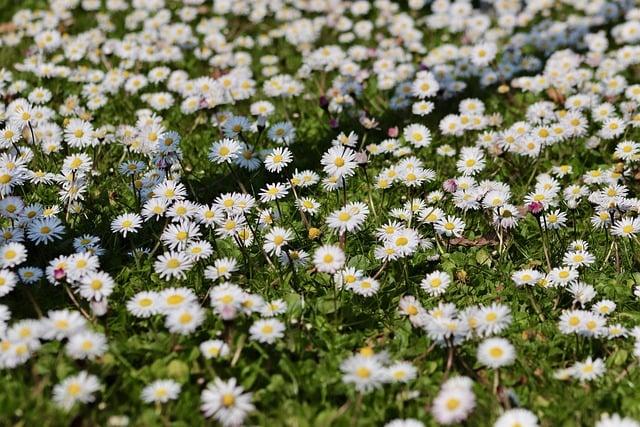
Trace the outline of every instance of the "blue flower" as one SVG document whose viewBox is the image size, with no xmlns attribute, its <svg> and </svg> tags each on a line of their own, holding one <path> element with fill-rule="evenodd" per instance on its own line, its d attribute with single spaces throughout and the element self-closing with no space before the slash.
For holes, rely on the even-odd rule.
<svg viewBox="0 0 640 427">
<path fill-rule="evenodd" d="M 269 130 L 267 135 L 270 140 L 274 142 L 288 144 L 294 143 L 296 135 L 296 130 L 290 122 L 286 121 L 287 122 L 278 122 L 271 126 Z"/>
<path fill-rule="evenodd" d="M 226 121 L 222 127 L 223 132 L 225 137 L 230 138 L 236 138 L 242 133 L 248 133 L 251 129 L 251 123 L 246 117 L 242 116 L 233 116 Z"/>
</svg>

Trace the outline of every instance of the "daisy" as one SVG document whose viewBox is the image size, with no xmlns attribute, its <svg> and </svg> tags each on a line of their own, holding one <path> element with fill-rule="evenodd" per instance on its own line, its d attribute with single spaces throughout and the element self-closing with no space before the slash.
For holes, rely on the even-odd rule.
<svg viewBox="0 0 640 427">
<path fill-rule="evenodd" d="M 567 219 L 567 214 L 558 210 L 554 210 L 545 214 L 543 220 L 542 224 L 545 229 L 559 229 L 565 226 Z"/>
<path fill-rule="evenodd" d="M 605 374 L 606 369 L 605 365 L 602 359 L 598 358 L 593 360 L 590 355 L 584 362 L 579 362 L 575 364 L 572 368 L 574 378 L 575 378 L 581 381 L 591 381 L 596 379 L 600 377 Z"/>
<path fill-rule="evenodd" d="M 155 380 L 150 384 L 144 387 L 141 393 L 141 399 L 147 403 L 165 403 L 171 400 L 176 400 L 181 390 L 181 385 L 172 379 Z"/>
<path fill-rule="evenodd" d="M 306 170 L 299 172 L 296 170 L 292 176 L 291 181 L 292 185 L 301 187 L 306 188 L 314 185 L 318 183 L 321 177 L 315 172 L 310 170 Z"/>
<path fill-rule="evenodd" d="M 358 391 L 367 392 L 380 387 L 385 379 L 385 370 L 378 358 L 365 356 L 358 354 L 349 357 L 342 362 L 340 368 L 343 374 L 342 381 L 348 384 L 353 384 Z"/>
<path fill-rule="evenodd" d="M 287 305 L 285 301 L 281 299 L 277 299 L 263 304 L 262 305 L 259 311 L 262 317 L 273 317 L 285 313 L 287 309 Z"/>
<path fill-rule="evenodd" d="M 409 382 L 416 378 L 417 374 L 417 368 L 409 362 L 400 361 L 394 363 L 390 366 L 386 368 L 386 381 L 390 382 L 394 382 L 405 383 Z"/>
<path fill-rule="evenodd" d="M 195 217 L 196 213 L 196 207 L 193 203 L 186 200 L 178 200 L 173 203 L 165 212 L 166 217 L 170 218 L 174 222 L 178 222 L 189 223 L 190 220 Z"/>
<path fill-rule="evenodd" d="M 77 311 L 71 311 L 65 309 L 61 310 L 48 311 L 46 318 L 43 321 L 43 338 L 59 340 L 73 336 L 86 328 L 87 322 L 85 318 Z"/>
<path fill-rule="evenodd" d="M 205 205 L 197 208 L 196 211 L 196 219 L 199 223 L 204 225 L 208 227 L 214 227 L 215 223 L 222 220 L 224 216 L 224 214 L 222 210 L 215 206 L 210 207 Z"/>
<path fill-rule="evenodd" d="M 576 251 L 570 251 L 565 254 L 563 258 L 563 264 L 573 268 L 577 268 L 585 266 L 591 266 L 595 261 L 595 257 L 590 253 L 586 251 L 582 250 Z"/>
<path fill-rule="evenodd" d="M 571 283 L 578 279 L 579 274 L 577 270 L 573 268 L 569 267 L 556 267 L 549 272 L 548 279 L 551 284 L 555 286 L 562 287 L 566 286 Z"/>
<path fill-rule="evenodd" d="M 147 318 L 159 312 L 158 294 L 154 292 L 143 291 L 138 293 L 127 302 L 126 306 L 127 310 L 135 316 L 141 318 Z"/>
<path fill-rule="evenodd" d="M 460 158 L 456 164 L 457 170 L 465 176 L 474 175 L 484 169 L 485 165 L 484 155 L 481 150 L 475 147 L 463 147 L 460 154 Z"/>
<path fill-rule="evenodd" d="M 86 172 L 90 170 L 92 166 L 92 162 L 90 157 L 83 153 L 78 153 L 67 156 L 64 160 L 63 165 L 63 172 Z"/>
<path fill-rule="evenodd" d="M 348 177 L 354 174 L 357 166 L 355 151 L 350 148 L 341 146 L 334 146 L 324 153 L 321 159 L 321 163 L 323 166 L 326 174 L 337 178 Z"/>
<path fill-rule="evenodd" d="M 482 336 L 488 336 L 498 334 L 508 327 L 512 319 L 510 309 L 506 306 L 494 302 L 492 305 L 485 307 L 481 307 L 478 314 L 478 333 Z"/>
<path fill-rule="evenodd" d="M 185 249 L 187 245 L 201 237 L 201 233 L 199 227 L 194 223 L 186 220 L 175 224 L 170 224 L 165 227 L 160 237 L 161 241 L 170 249 L 176 251 Z"/>
<path fill-rule="evenodd" d="M 247 415 L 255 409 L 252 403 L 252 393 L 244 393 L 243 387 L 237 385 L 236 379 L 232 378 L 226 382 L 219 378 L 216 378 L 213 383 L 209 383 L 206 388 L 201 394 L 201 409 L 207 418 L 214 418 L 225 427 L 230 427 L 242 425 Z"/>
<path fill-rule="evenodd" d="M 244 293 L 240 287 L 227 282 L 212 288 L 209 293 L 211 306 L 214 307 L 215 312 L 224 320 L 230 320 L 236 317 L 245 299 L 244 297 Z"/>
<path fill-rule="evenodd" d="M 616 413 L 613 414 L 603 413 L 600 418 L 595 424 L 595 427 L 640 427 L 640 422 L 637 421 L 629 417 L 623 417 Z"/>
<path fill-rule="evenodd" d="M 319 210 L 321 206 L 319 202 L 317 202 L 314 198 L 308 197 L 304 197 L 296 200 L 296 206 L 302 211 L 312 216 L 316 214 Z"/>
<path fill-rule="evenodd" d="M 18 274 L 21 281 L 25 284 L 33 284 L 38 282 L 43 277 L 44 273 L 41 268 L 28 266 L 18 269 Z"/>
<path fill-rule="evenodd" d="M 170 280 L 173 278 L 182 279 L 186 279 L 186 273 L 193 265 L 192 259 L 183 252 L 168 251 L 159 256 L 154 263 L 154 269 L 161 279 Z"/>
<path fill-rule="evenodd" d="M 314 265 L 319 272 L 329 273 L 332 274 L 342 268 L 345 262 L 345 254 L 338 246 L 332 245 L 324 245 L 324 246 L 317 248 L 314 253 L 313 260 Z"/>
<path fill-rule="evenodd" d="M 154 219 L 158 219 L 164 216 L 168 206 L 168 202 L 164 200 L 158 198 L 154 198 L 144 203 L 143 208 L 141 212 L 142 217 L 146 220 Z"/>
<path fill-rule="evenodd" d="M 293 159 L 292 153 L 288 148 L 284 147 L 278 147 L 273 150 L 269 155 L 267 155 L 264 161 L 265 167 L 269 172 L 276 173 L 280 173 Z"/>
<path fill-rule="evenodd" d="M 85 299 L 99 301 L 109 296 L 112 292 L 115 284 L 113 280 L 109 274 L 102 272 L 88 272 L 81 280 L 81 284 L 79 288 L 80 295 Z"/>
<path fill-rule="evenodd" d="M 293 238 L 293 234 L 291 230 L 280 227 L 274 227 L 265 235 L 264 239 L 263 250 L 267 253 L 271 255 L 280 255 L 283 247 L 287 245 L 289 241 Z"/>
<path fill-rule="evenodd" d="M 12 267 L 20 264 L 27 259 L 27 252 L 26 248 L 23 244 L 19 243 L 9 243 L 0 247 L 0 265 L 3 267 Z"/>
<path fill-rule="evenodd" d="M 412 94 L 420 99 L 428 98 L 435 96 L 440 88 L 438 82 L 432 73 L 427 72 L 425 73 L 419 74 L 419 76 L 413 83 L 411 88 Z"/>
<path fill-rule="evenodd" d="M 587 303 L 591 301 L 597 294 L 593 286 L 586 284 L 582 282 L 573 282 L 569 287 L 569 292 L 574 296 L 574 301 L 579 303 L 583 306 Z"/>
<path fill-rule="evenodd" d="M 510 365 L 515 361 L 515 349 L 511 343 L 507 340 L 502 338 L 488 338 L 479 345 L 477 352 L 477 357 L 479 362 L 484 365 L 491 368 L 497 368 Z"/>
<path fill-rule="evenodd" d="M 284 324 L 280 321 L 276 319 L 260 319 L 253 323 L 249 330 L 250 335 L 250 339 L 263 343 L 272 344 L 277 340 L 283 337 L 285 328 Z"/>
<path fill-rule="evenodd" d="M 159 309 L 165 314 L 169 313 L 175 310 L 183 308 L 189 305 L 196 304 L 197 298 L 193 290 L 183 287 L 177 288 L 168 288 L 163 290 L 158 296 L 158 301 Z"/>
<path fill-rule="evenodd" d="M 567 334 L 578 332 L 584 328 L 584 324 L 586 319 L 586 313 L 582 310 L 565 310 L 562 314 L 559 321 L 559 329 L 562 333 Z"/>
<path fill-rule="evenodd" d="M 240 153 L 236 158 L 236 163 L 241 167 L 249 171 L 253 171 L 258 169 L 261 163 L 260 159 L 252 146 L 243 143 Z"/>
<path fill-rule="evenodd" d="M 475 407 L 475 397 L 470 385 L 461 386 L 457 385 L 452 385 L 453 378 L 443 385 L 433 402 L 431 411 L 438 424 L 449 425 L 458 423 L 466 419 Z"/>
<path fill-rule="evenodd" d="M 401 315 L 408 316 L 412 322 L 416 320 L 420 316 L 425 313 L 426 313 L 420 302 L 416 298 L 412 296 L 403 296 L 399 303 L 399 311 Z"/>
<path fill-rule="evenodd" d="M 137 214 L 126 213 L 128 214 L 122 214 L 117 217 L 111 222 L 111 228 L 112 232 L 121 233 L 125 239 L 128 233 L 135 233 L 140 228 L 142 223 L 142 218 Z"/>
<path fill-rule="evenodd" d="M 65 347 L 66 352 L 72 359 L 94 359 L 103 355 L 108 350 L 107 340 L 104 334 L 88 331 L 82 331 L 70 337 Z"/>
<path fill-rule="evenodd" d="M 332 212 L 327 218 L 327 224 L 330 228 L 338 230 L 341 234 L 348 231 L 350 232 L 359 229 L 366 219 L 366 215 L 368 212 L 368 208 L 365 208 L 362 212 L 357 212 L 350 206 L 348 205 L 343 208 Z"/>
<path fill-rule="evenodd" d="M 219 358 L 223 358 L 227 357 L 230 353 L 230 348 L 224 341 L 220 340 L 208 340 L 203 342 L 198 346 L 202 354 L 206 359 Z"/>
<path fill-rule="evenodd" d="M 82 370 L 79 374 L 67 377 L 53 388 L 53 399 L 55 404 L 67 411 L 71 409 L 76 402 L 87 403 L 93 402 L 95 398 L 94 393 L 99 390 L 100 384 L 97 377 Z"/>
<path fill-rule="evenodd" d="M 90 122 L 75 118 L 69 121 L 64 130 L 64 136 L 65 140 L 71 147 L 82 148 L 93 145 L 93 135 L 94 129 Z"/>
<path fill-rule="evenodd" d="M 241 298 L 241 303 L 240 303 L 243 313 L 250 315 L 254 313 L 261 313 L 265 304 L 264 300 L 260 295 L 243 292 Z"/>
<path fill-rule="evenodd" d="M 581 335 L 589 337 L 599 337 L 606 334 L 607 332 L 606 324 L 607 320 L 604 316 L 598 313 L 589 312 L 585 312 L 584 315 L 582 327 L 578 332 Z"/>
<path fill-rule="evenodd" d="M 426 147 L 430 145 L 432 137 L 430 132 L 428 128 L 423 125 L 419 124 L 411 124 L 404 129 L 403 134 L 405 140 L 411 144 L 416 147 Z"/>
<path fill-rule="evenodd" d="M 436 296 L 444 294 L 451 281 L 450 277 L 448 274 L 441 271 L 434 271 L 434 272 L 427 274 L 425 278 L 421 281 L 420 286 L 431 296 Z"/>
<path fill-rule="evenodd" d="M 376 294 L 380 287 L 380 283 L 376 280 L 370 277 L 364 277 L 351 284 L 347 287 L 355 293 L 363 296 L 368 297 L 372 296 Z"/>
<path fill-rule="evenodd" d="M 495 57 L 497 53 L 497 46 L 493 43 L 483 43 L 476 45 L 472 48 L 470 57 L 473 64 L 477 66 L 482 67 L 489 65 Z"/>
<path fill-rule="evenodd" d="M 5 295 L 12 291 L 15 287 L 18 281 L 17 275 L 11 271 L 3 268 L 0 272 L 0 297 Z"/>
<path fill-rule="evenodd" d="M 0 130 L 0 147 L 4 149 L 8 149 L 13 145 L 19 142 L 22 138 L 22 133 L 20 127 L 15 123 L 5 122 L 5 127 Z"/>
<path fill-rule="evenodd" d="M 515 282 L 516 286 L 522 286 L 524 285 L 533 286 L 543 277 L 542 273 L 538 272 L 537 270 L 529 269 L 522 269 L 524 270 L 519 270 L 513 273 L 511 277 L 514 282 Z"/>
<path fill-rule="evenodd" d="M 510 409 L 506 411 L 497 419 L 493 425 L 493 427 L 538 427 L 538 418 L 534 413 L 526 409 L 520 408 Z"/>
<path fill-rule="evenodd" d="M 187 193 L 186 189 L 184 185 L 178 182 L 171 180 L 166 180 L 156 185 L 153 189 L 152 192 L 154 198 L 159 198 L 164 201 L 169 202 L 186 199 Z"/>
<path fill-rule="evenodd" d="M 436 231 L 441 235 L 443 234 L 448 237 L 461 237 L 465 227 L 465 223 L 460 219 L 454 216 L 446 216 L 435 223 L 434 227 Z"/>
<path fill-rule="evenodd" d="M 237 271 L 237 261 L 232 258 L 221 258 L 216 260 L 215 260 L 213 265 L 206 268 L 205 271 L 205 278 L 212 280 L 225 279 L 229 279 L 233 272 Z"/>
<path fill-rule="evenodd" d="M 609 325 L 608 330 L 607 337 L 610 339 L 621 337 L 625 337 L 628 335 L 628 331 L 626 328 L 619 324 Z"/>
<path fill-rule="evenodd" d="M 226 163 L 230 163 L 236 159 L 242 148 L 240 143 L 234 139 L 226 138 L 214 143 L 211 148 L 209 152 L 209 159 L 213 162 L 219 164 Z"/>
<path fill-rule="evenodd" d="M 199 306 L 192 303 L 184 304 L 179 308 L 174 309 L 169 312 L 165 320 L 165 325 L 170 332 L 185 335 L 192 333 L 196 329 L 203 323 L 205 316 L 204 310 Z"/>
<path fill-rule="evenodd" d="M 614 301 L 608 300 L 603 300 L 592 306 L 591 310 L 595 313 L 605 316 L 609 315 L 614 312 L 617 306 Z"/>
<path fill-rule="evenodd" d="M 0 168 L 0 195 L 3 196 L 9 195 L 13 192 L 13 187 L 21 185 L 24 181 L 25 175 L 19 171 L 4 169 L 6 168 Z"/>
<path fill-rule="evenodd" d="M 635 237 L 640 230 L 640 217 L 631 218 L 627 217 L 623 217 L 621 220 L 617 221 L 610 231 L 615 236 L 631 238 Z"/>
<path fill-rule="evenodd" d="M 266 184 L 266 188 L 260 190 L 260 199 L 262 203 L 278 200 L 284 198 L 288 193 L 289 187 L 287 184 L 279 183 L 274 183 L 270 184 Z"/>
</svg>

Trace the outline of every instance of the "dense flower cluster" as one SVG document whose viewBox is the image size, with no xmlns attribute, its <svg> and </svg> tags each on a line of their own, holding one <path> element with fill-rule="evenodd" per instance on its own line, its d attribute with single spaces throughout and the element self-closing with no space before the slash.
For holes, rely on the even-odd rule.
<svg viewBox="0 0 640 427">
<path fill-rule="evenodd" d="M 0 414 L 11 423 L 34 424 L 43 410 L 63 426 L 80 417 L 89 425 L 167 425 L 174 421 L 204 423 L 208 418 L 224 426 L 300 424 L 316 418 L 318 425 L 351 424 L 416 427 L 467 422 L 498 427 L 552 425 L 639 426 L 638 393 L 640 267 L 640 8 L 631 0 L 348 1 L 344 0 L 50 0 L 37 9 L 11 8 L 0 35 L 0 381 L 22 390 L 27 403 L 0 395 Z"/>
</svg>

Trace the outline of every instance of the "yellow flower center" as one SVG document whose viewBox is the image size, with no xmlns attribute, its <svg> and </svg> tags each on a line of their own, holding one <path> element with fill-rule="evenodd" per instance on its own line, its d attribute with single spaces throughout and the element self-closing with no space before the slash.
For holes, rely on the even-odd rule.
<svg viewBox="0 0 640 427">
<path fill-rule="evenodd" d="M 355 372 L 357 376 L 363 379 L 369 378 L 371 374 L 371 372 L 368 368 L 364 367 L 358 367 Z"/>
<path fill-rule="evenodd" d="M 490 349 L 489 354 L 494 358 L 498 358 L 502 356 L 504 352 L 500 347 L 494 347 Z"/>
<path fill-rule="evenodd" d="M 338 219 L 343 222 L 344 222 L 348 221 L 351 217 L 351 215 L 347 212 L 341 212 L 340 214 L 339 212 Z"/>
<path fill-rule="evenodd" d="M 452 397 L 453 398 L 448 399 L 446 403 L 446 408 L 451 411 L 455 410 L 456 409 L 460 406 L 460 400 Z"/>
<path fill-rule="evenodd" d="M 228 394 L 224 394 L 222 398 L 222 402 L 223 406 L 228 407 L 232 406 L 235 402 L 235 397 L 233 394 L 227 393 Z"/>
<path fill-rule="evenodd" d="M 72 383 L 68 386 L 67 390 L 69 394 L 70 395 L 74 397 L 78 396 L 80 394 L 81 390 L 81 386 L 77 383 Z"/>
<path fill-rule="evenodd" d="M 170 305 L 175 305 L 179 304 L 183 302 L 185 298 L 181 295 L 176 294 L 169 296 L 166 301 Z"/>
</svg>

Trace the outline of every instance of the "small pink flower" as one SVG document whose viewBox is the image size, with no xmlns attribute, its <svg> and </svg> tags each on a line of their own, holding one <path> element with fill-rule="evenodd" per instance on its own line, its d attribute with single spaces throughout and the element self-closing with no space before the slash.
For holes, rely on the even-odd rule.
<svg viewBox="0 0 640 427">
<path fill-rule="evenodd" d="M 457 190 L 458 186 L 457 181 L 454 179 L 449 179 L 443 182 L 443 188 L 446 192 L 453 193 Z"/>
<path fill-rule="evenodd" d="M 66 275 L 66 271 L 62 268 L 58 268 L 54 270 L 54 277 L 56 280 L 60 280 L 64 278 Z"/>
<path fill-rule="evenodd" d="M 104 316 L 103 315 L 107 313 L 108 303 L 106 298 L 104 298 L 100 299 L 102 300 L 96 301 L 94 300 L 90 302 L 90 306 L 93 313 L 96 317 Z"/>
<path fill-rule="evenodd" d="M 541 202 L 537 201 L 533 201 L 527 205 L 527 210 L 534 215 L 539 215 L 544 210 L 544 206 Z"/>
<path fill-rule="evenodd" d="M 364 151 L 360 151 L 356 153 L 356 159 L 355 159 L 358 164 L 364 164 L 368 163 L 368 156 L 366 152 Z"/>
<path fill-rule="evenodd" d="M 392 138 L 396 138 L 398 136 L 399 132 L 399 130 L 397 126 L 395 127 L 389 128 L 387 132 L 388 136 Z"/>
<path fill-rule="evenodd" d="M 220 307 L 219 306 L 218 310 L 220 317 L 224 320 L 230 320 L 234 319 L 237 315 L 237 309 L 232 305 L 224 305 Z"/>
</svg>

